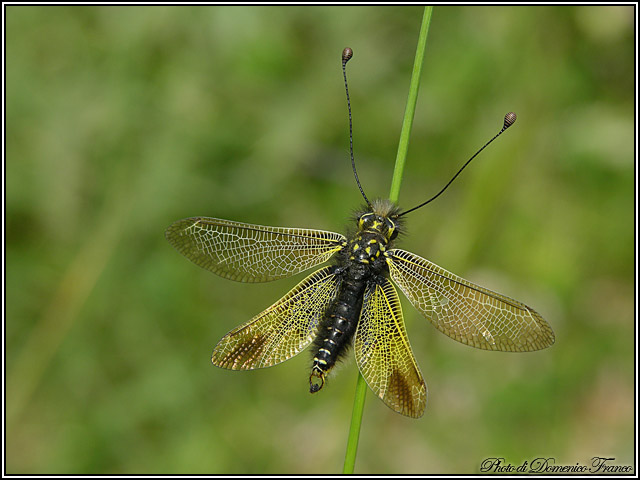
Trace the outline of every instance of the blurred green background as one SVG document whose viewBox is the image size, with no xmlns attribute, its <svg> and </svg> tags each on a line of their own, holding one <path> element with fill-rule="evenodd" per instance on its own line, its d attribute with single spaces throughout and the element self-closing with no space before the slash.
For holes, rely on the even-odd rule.
<svg viewBox="0 0 640 480">
<path fill-rule="evenodd" d="M 342 48 L 353 47 L 349 76 L 354 118 L 354 144 L 362 182 L 370 198 L 388 193 L 422 12 L 422 7 L 8 6 L 6 12 L 6 473 L 340 473 L 357 375 L 351 354 L 319 395 L 308 395 L 308 352 L 269 370 L 230 372 L 212 367 L 208 357 L 223 334 L 276 301 L 303 276 L 266 284 L 239 284 L 219 278 L 183 259 L 164 239 L 164 228 L 179 218 L 202 215 L 255 223 L 344 231 L 353 208 L 362 203 L 348 161 L 348 123 L 340 66 Z M 503 457 L 510 464 L 551 456 L 561 465 L 590 464 L 592 456 L 616 457 L 615 464 L 634 463 L 634 7 L 440 7 L 434 9 L 400 205 L 408 209 L 437 192 L 473 152 L 500 129 L 505 112 L 516 110 L 519 121 L 473 163 L 438 201 L 408 216 L 408 233 L 400 245 L 470 280 L 534 306 L 554 327 L 557 343 L 550 349 L 524 355 L 473 350 L 440 334 L 402 297 L 410 341 L 430 391 L 426 413 L 421 420 L 404 419 L 368 392 L 356 473 L 474 473 L 486 457 Z"/>
</svg>

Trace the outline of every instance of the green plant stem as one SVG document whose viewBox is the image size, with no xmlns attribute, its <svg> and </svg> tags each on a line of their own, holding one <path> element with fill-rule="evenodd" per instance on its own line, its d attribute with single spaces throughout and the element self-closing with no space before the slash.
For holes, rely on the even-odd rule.
<svg viewBox="0 0 640 480">
<path fill-rule="evenodd" d="M 410 134 L 412 127 L 418 94 L 420 79 L 426 46 L 426 43 L 433 7 L 426 6 L 424 13 L 413 68 L 409 92 L 398 148 L 389 197 L 390 201 L 397 202 L 399 195 L 400 189 L 409 143 Z"/>
<path fill-rule="evenodd" d="M 425 9 L 418 41 L 410 85 L 409 93 L 400 138 L 389 197 L 391 201 L 397 202 L 409 143 L 409 139 L 416 106 L 420 79 L 426 46 L 426 42 L 433 8 L 428 5 Z M 352 416 L 343 471 L 344 474 L 351 474 L 354 470 L 356 456 L 367 388 L 366 382 L 360 373 L 358 373 Z"/>
<path fill-rule="evenodd" d="M 353 473 L 354 469 L 357 450 L 359 437 L 363 414 L 364 405 L 366 396 L 367 385 L 362 375 L 358 371 L 358 376 L 356 385 L 356 389 L 354 397 L 354 403 L 348 441 L 343 470 L 344 475 Z"/>
</svg>

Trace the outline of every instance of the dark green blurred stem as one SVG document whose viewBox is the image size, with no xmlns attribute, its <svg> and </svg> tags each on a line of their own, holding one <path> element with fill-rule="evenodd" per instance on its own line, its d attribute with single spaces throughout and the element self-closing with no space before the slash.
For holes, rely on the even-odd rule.
<svg viewBox="0 0 640 480">
<path fill-rule="evenodd" d="M 416 105 L 428 31 L 433 8 L 427 5 L 424 12 L 414 63 L 409 92 L 400 138 L 389 197 L 393 202 L 397 202 L 406 158 Z M 358 373 L 354 403 L 343 472 L 347 474 L 353 473 L 354 469 L 367 387 L 366 383 L 362 375 Z"/>
</svg>

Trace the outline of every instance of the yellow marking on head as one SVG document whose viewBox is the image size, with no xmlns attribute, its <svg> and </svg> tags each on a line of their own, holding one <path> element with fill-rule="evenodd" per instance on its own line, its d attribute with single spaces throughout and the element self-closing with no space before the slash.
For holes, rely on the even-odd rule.
<svg viewBox="0 0 640 480">
<path fill-rule="evenodd" d="M 354 252 L 358 250 L 360 247 L 358 243 L 356 243 L 353 248 L 353 250 Z"/>
<path fill-rule="evenodd" d="M 381 224 L 382 223 L 376 220 L 374 220 L 372 227 L 373 229 L 377 229 Z"/>
</svg>

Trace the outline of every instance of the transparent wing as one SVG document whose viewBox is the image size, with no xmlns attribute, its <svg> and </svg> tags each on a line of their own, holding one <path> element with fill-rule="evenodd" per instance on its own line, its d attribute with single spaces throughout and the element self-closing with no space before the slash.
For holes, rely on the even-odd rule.
<svg viewBox="0 0 640 480">
<path fill-rule="evenodd" d="M 390 281 L 385 278 L 380 284 L 373 284 L 366 287 L 361 315 L 355 336 L 355 356 L 360 371 L 371 389 L 393 410 L 404 415 L 417 418 L 422 416 L 426 407 L 427 389 L 411 349 L 406 332 L 400 304 L 397 293 Z"/>
<path fill-rule="evenodd" d="M 532 351 L 546 348 L 554 343 L 554 335 L 550 326 L 536 311 L 522 303 L 469 282 L 414 254 L 398 249 L 388 251 L 388 261 L 391 277 L 415 307 L 433 323 L 441 332 L 462 343 L 481 349 L 505 351 Z"/>
<path fill-rule="evenodd" d="M 337 296 L 340 280 L 334 273 L 335 267 L 327 266 L 315 272 L 306 278 L 274 304 L 248 322 L 236 328 L 223 337 L 214 349 L 212 356 L 212 363 L 220 367 L 235 370 L 249 370 L 276 365 L 298 354 L 312 341 L 316 334 L 318 323 L 329 304 Z"/>
<path fill-rule="evenodd" d="M 341 234 L 317 230 L 294 228 L 285 228 L 262 226 L 204 217 L 195 217 L 177 221 L 166 230 L 165 235 L 168 241 L 182 254 L 198 265 L 227 279 L 244 282 L 264 282 L 288 277 L 312 267 L 327 260 L 336 252 L 340 250 L 346 239 Z"/>
</svg>

